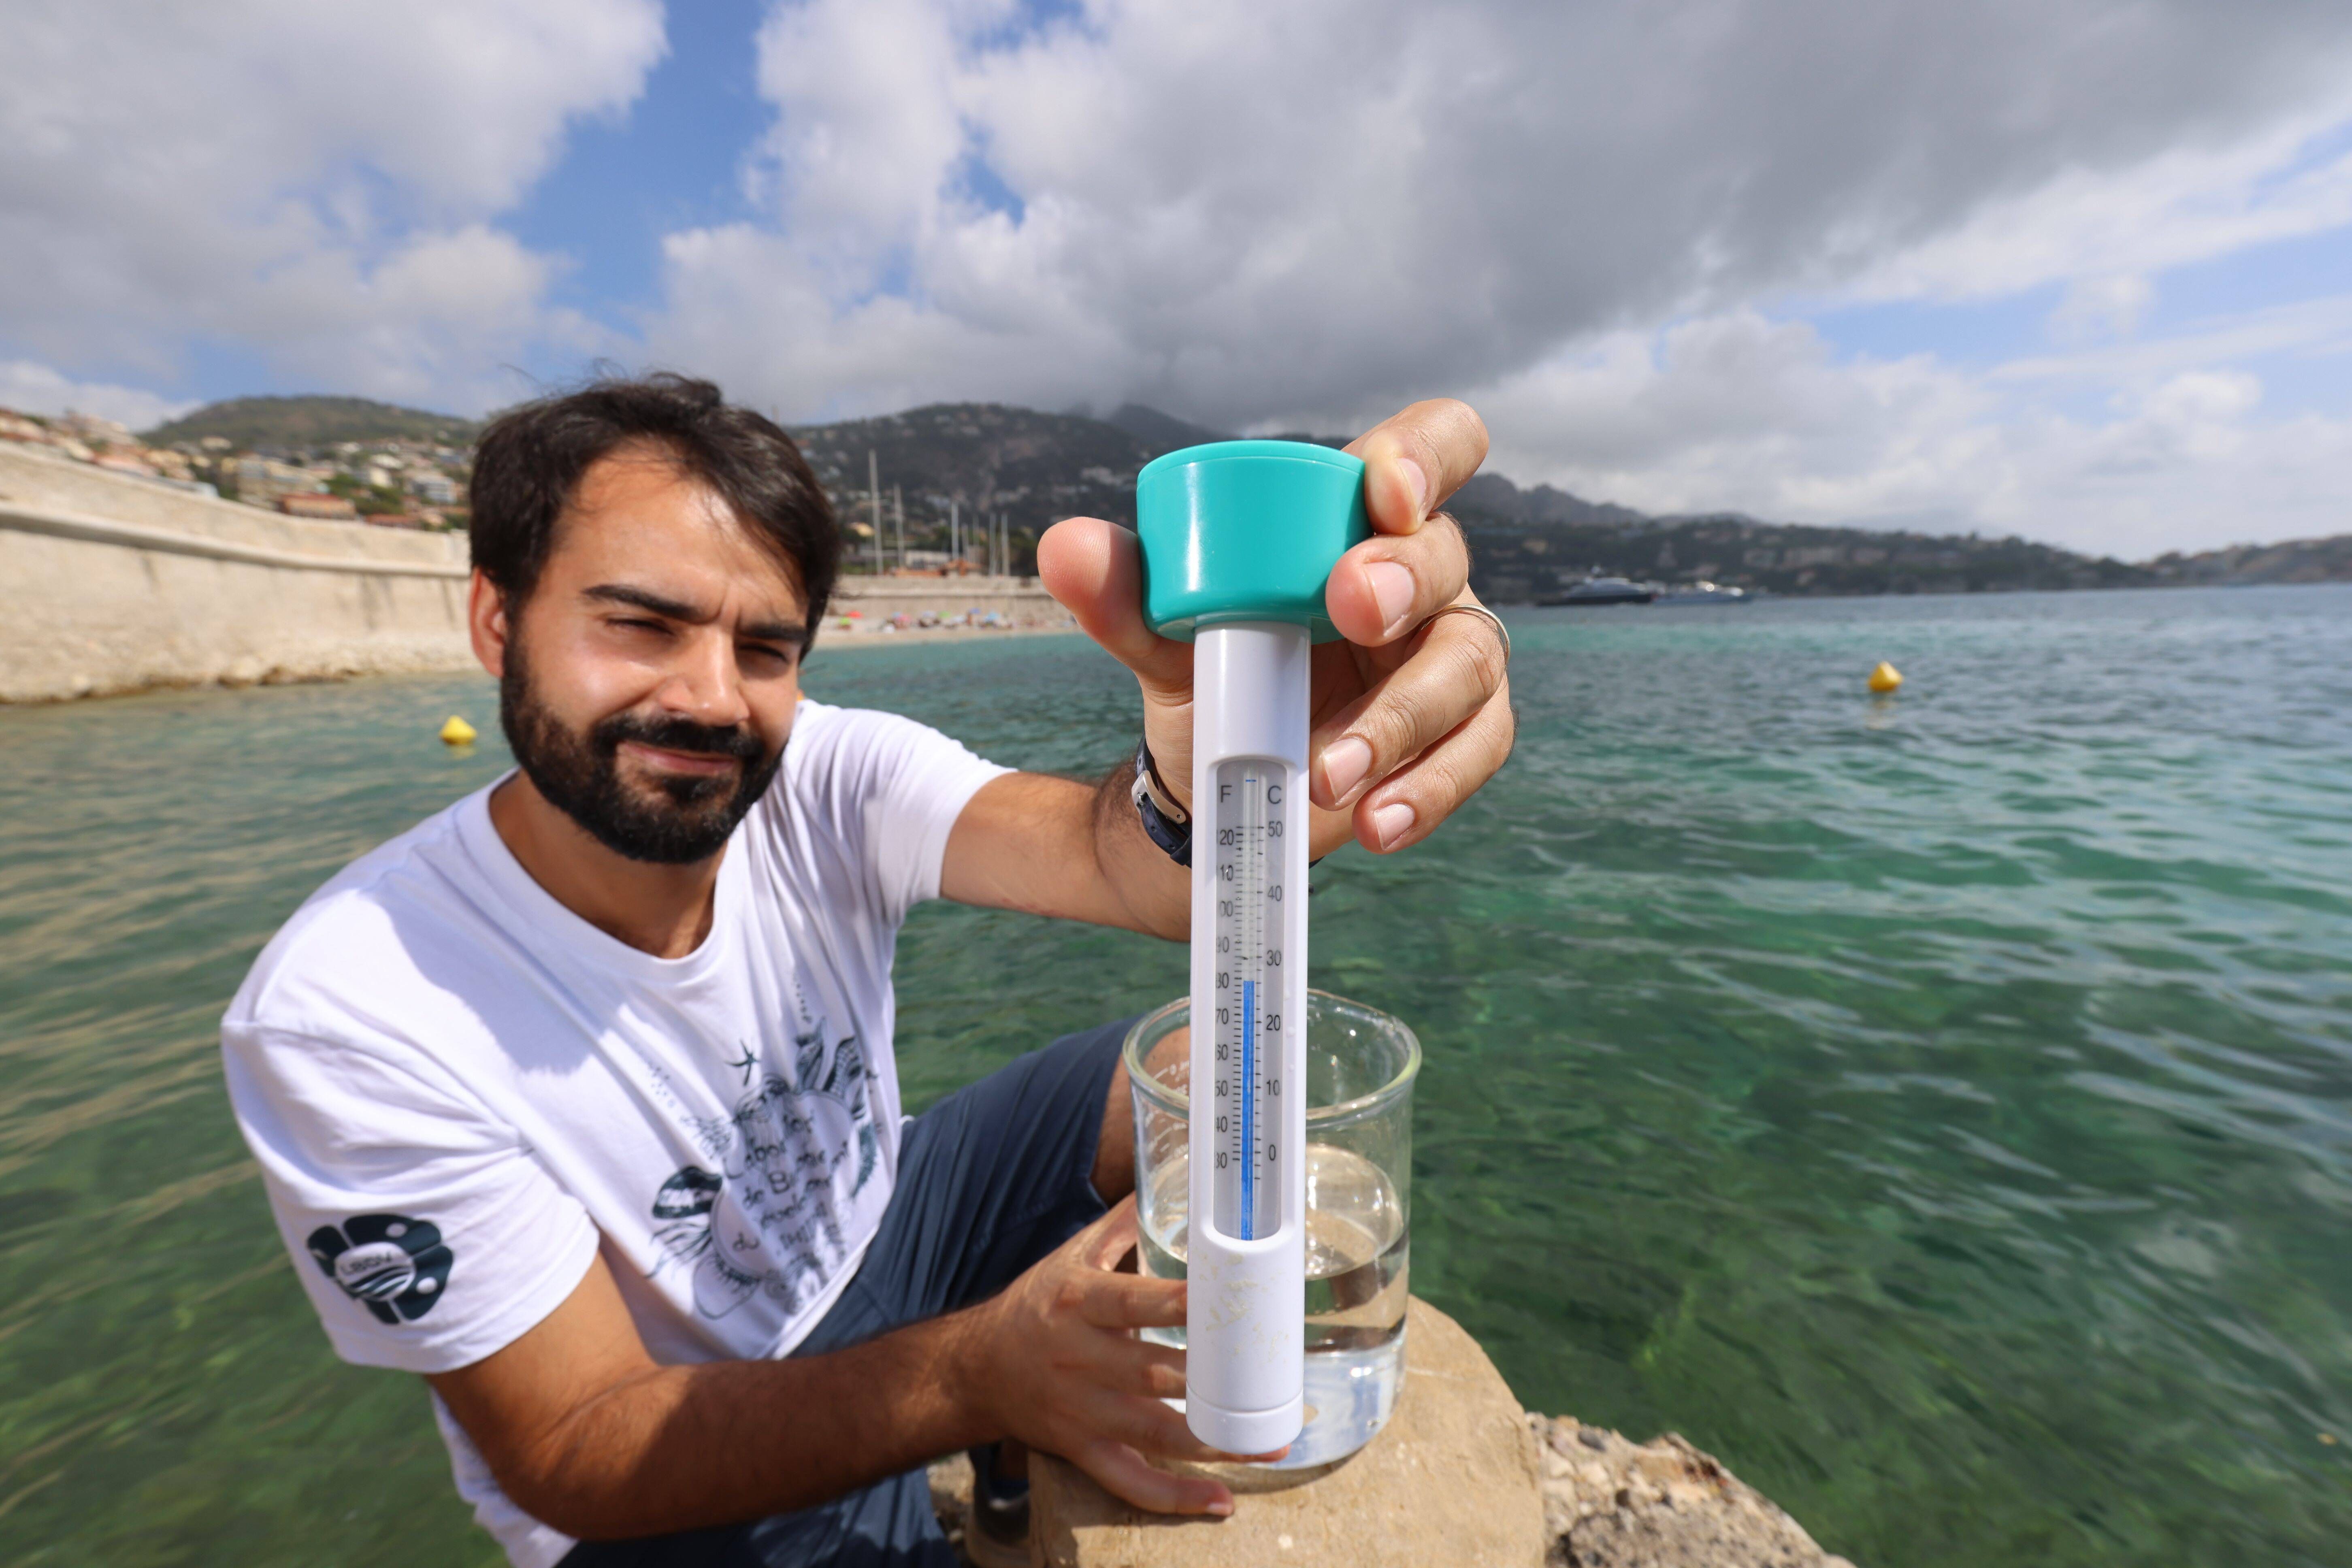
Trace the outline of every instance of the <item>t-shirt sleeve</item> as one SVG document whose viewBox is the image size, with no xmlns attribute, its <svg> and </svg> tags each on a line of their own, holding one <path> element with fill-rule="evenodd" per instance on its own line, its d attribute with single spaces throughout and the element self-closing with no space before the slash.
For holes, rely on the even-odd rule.
<svg viewBox="0 0 2352 1568">
<path fill-rule="evenodd" d="M 963 744 L 934 729 L 899 715 L 864 710 L 833 710 L 826 716 L 829 731 L 821 766 L 828 777 L 818 785 L 850 820 L 879 913 L 892 924 L 903 920 L 916 904 L 939 896 L 943 858 L 952 827 L 973 795 L 987 783 L 1013 770 L 978 757 Z"/>
<path fill-rule="evenodd" d="M 601 1240 L 584 1208 L 543 1169 L 515 1130 L 498 1120 L 426 1055 L 243 1026 L 224 1030 L 224 1056 L 231 1100 L 296 1268 L 340 1358 L 354 1363 L 434 1373 L 469 1365 L 505 1347 L 548 1316 L 583 1279 Z"/>
</svg>

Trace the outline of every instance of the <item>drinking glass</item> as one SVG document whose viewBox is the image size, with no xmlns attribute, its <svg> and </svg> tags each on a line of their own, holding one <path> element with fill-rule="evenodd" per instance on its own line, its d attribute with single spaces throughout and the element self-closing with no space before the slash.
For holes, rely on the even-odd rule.
<svg viewBox="0 0 2352 1568">
<path fill-rule="evenodd" d="M 1324 1464 L 1361 1448 L 1388 1419 L 1402 1376 L 1408 1286 L 1412 1089 L 1422 1058 L 1418 1038 L 1401 1020 L 1359 1003 L 1310 988 L 1307 1005 L 1307 1215 L 1305 1427 L 1279 1468 Z M 1123 1042 L 1136 1121 L 1137 1182 L 1143 1273 L 1159 1278 L 1184 1279 L 1189 1202 L 1189 998 L 1180 998 L 1145 1016 Z M 1146 1338 L 1181 1346 L 1184 1330 L 1146 1330 Z"/>
</svg>

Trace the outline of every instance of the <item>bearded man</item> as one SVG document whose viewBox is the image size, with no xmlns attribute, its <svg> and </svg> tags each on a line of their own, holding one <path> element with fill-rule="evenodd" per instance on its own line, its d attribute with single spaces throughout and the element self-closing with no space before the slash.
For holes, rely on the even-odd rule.
<svg viewBox="0 0 2352 1568">
<path fill-rule="evenodd" d="M 1146 1510 L 1229 1512 L 1227 1489 L 1148 1462 L 1211 1457 L 1163 1402 L 1182 1390 L 1182 1352 L 1136 1339 L 1134 1329 L 1184 1321 L 1184 1286 L 1116 1270 L 1134 1239 L 1132 1128 L 1115 1022 L 1058 1041 L 907 1120 L 893 1057 L 895 934 L 915 903 L 939 897 L 1185 938 L 1190 874 L 1143 827 L 1138 774 L 1187 805 L 1191 650 L 1146 628 L 1133 536 L 1099 519 L 1062 521 L 1040 542 L 1040 575 L 1086 631 L 1139 679 L 1144 747 L 1097 784 L 1012 772 L 907 719 L 803 700 L 799 677 L 836 576 L 840 542 L 824 490 L 783 430 L 698 380 L 611 380 L 507 413 L 484 434 L 472 472 L 471 642 L 499 687 L 516 770 L 351 865 L 305 903 L 260 955 L 223 1023 L 229 1091 L 300 1276 L 340 1356 L 425 1376 L 463 1495 L 520 1566 L 952 1563 L 929 1508 L 922 1465 L 935 1455 L 1003 1442 L 1058 1453 Z M 1512 735 L 1500 627 L 1469 598 L 1460 531 L 1434 509 L 1484 458 L 1484 427 L 1458 403 L 1413 406 L 1360 439 L 1374 532 L 1333 571 L 1326 602 L 1346 641 L 1316 652 L 1312 853 L 1354 840 L 1384 854 L 1421 840 L 1505 760 Z"/>
</svg>

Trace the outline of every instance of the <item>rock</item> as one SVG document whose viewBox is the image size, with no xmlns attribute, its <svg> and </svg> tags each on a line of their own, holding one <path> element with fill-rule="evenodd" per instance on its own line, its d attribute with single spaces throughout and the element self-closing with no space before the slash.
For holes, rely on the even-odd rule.
<svg viewBox="0 0 2352 1568">
<path fill-rule="evenodd" d="M 1545 1560 L 1546 1535 L 1538 1484 L 1537 1436 L 1485 1352 L 1452 1320 L 1416 1298 L 1408 1309 L 1405 1381 L 1389 1425 L 1362 1451 L 1329 1465 L 1293 1473 L 1234 1466 L 1211 1467 L 1236 1493 L 1236 1512 L 1224 1521 L 1159 1517 L 1128 1508 L 1066 1462 L 1038 1454 L 1031 1457 L 1033 1559 L 1044 1568 L 1534 1568 Z"/>
<path fill-rule="evenodd" d="M 967 1561 L 962 1549 L 962 1538 L 973 1485 L 973 1471 L 968 1457 L 961 1452 L 931 1462 L 927 1471 L 932 1509 L 949 1542 L 957 1553 L 959 1563 Z"/>
<path fill-rule="evenodd" d="M 1550 1418 L 1530 1413 L 1527 1422 L 1541 1445 L 1547 1568 L 1853 1568 L 1847 1560 L 1826 1553 L 1793 1519 L 1730 1474 L 1721 1463 L 1673 1433 L 1642 1445 L 1567 1416 Z"/>
</svg>

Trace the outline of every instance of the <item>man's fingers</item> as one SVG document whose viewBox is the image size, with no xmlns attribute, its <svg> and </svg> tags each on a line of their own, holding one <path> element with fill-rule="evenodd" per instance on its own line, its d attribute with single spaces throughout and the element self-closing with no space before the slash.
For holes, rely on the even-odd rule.
<svg viewBox="0 0 2352 1568">
<path fill-rule="evenodd" d="M 1365 795 L 1355 808 L 1353 822 L 1359 842 L 1376 852 L 1388 853 L 1419 842 L 1500 768 L 1510 753 L 1517 731 L 1507 682 L 1477 712 L 1417 759 Z"/>
<path fill-rule="evenodd" d="M 1133 532 L 1100 519 L 1079 517 L 1055 523 L 1038 542 L 1038 575 L 1049 593 L 1073 615 L 1086 633 L 1145 681 L 1181 693 L 1191 680 L 1191 647 L 1151 633 L 1142 616 L 1140 558 Z"/>
<path fill-rule="evenodd" d="M 1092 1425 L 1095 1431 L 1134 1448 L 1147 1456 L 1206 1463 L 1229 1460 L 1237 1458 L 1207 1446 L 1191 1432 L 1184 1416 L 1158 1397 L 1114 1395 L 1106 1404 Z"/>
<path fill-rule="evenodd" d="M 1131 1193 L 1076 1237 L 1072 1241 L 1079 1261 L 1091 1268 L 1109 1272 L 1140 1238 L 1136 1197 Z"/>
<path fill-rule="evenodd" d="M 1136 1394 L 1157 1400 L 1182 1397 L 1185 1393 L 1184 1352 L 1175 1347 L 1141 1340 L 1120 1340 L 1104 1359 L 1102 1373 L 1104 1385 L 1122 1394 Z"/>
<path fill-rule="evenodd" d="M 1153 1468 L 1129 1446 L 1108 1441 L 1087 1443 L 1068 1458 L 1108 1490 L 1139 1509 L 1157 1513 L 1227 1515 L 1233 1511 L 1233 1495 L 1223 1484 L 1203 1477 L 1177 1476 Z"/>
<path fill-rule="evenodd" d="M 1087 1276 L 1076 1305 L 1082 1320 L 1097 1328 L 1124 1331 L 1149 1328 L 1182 1326 L 1186 1320 L 1186 1282 L 1142 1276 L 1100 1272 Z"/>
<path fill-rule="evenodd" d="M 1466 405 L 1453 399 L 1435 399 L 1414 404 L 1359 437 L 1345 449 L 1366 460 L 1367 507 L 1376 533 L 1407 536 L 1416 531 L 1430 514 L 1475 473 L 1487 454 L 1487 432 L 1478 416 Z"/>
<path fill-rule="evenodd" d="M 1356 700 L 1317 724 L 1311 784 L 1314 803 L 1331 810 L 1343 808 L 1476 713 L 1503 685 L 1507 655 L 1501 637 L 1482 616 L 1442 614 L 1422 628 L 1410 657 Z"/>
<path fill-rule="evenodd" d="M 1111 1271 L 1139 1238 L 1137 1200 L 1131 1194 L 1064 1245 L 1063 1253 L 1085 1270 L 1065 1281 L 1081 1320 L 1096 1327 L 1115 1330 L 1175 1326 L 1186 1321 L 1184 1282 Z"/>
<path fill-rule="evenodd" d="M 1454 602 L 1466 586 L 1469 557 L 1460 528 L 1451 518 L 1441 515 L 1410 537 L 1378 535 L 1351 548 L 1334 567 L 1326 584 L 1326 605 L 1334 625 L 1348 641 L 1361 647 L 1380 647 L 1407 636 L 1440 606 Z"/>
</svg>

